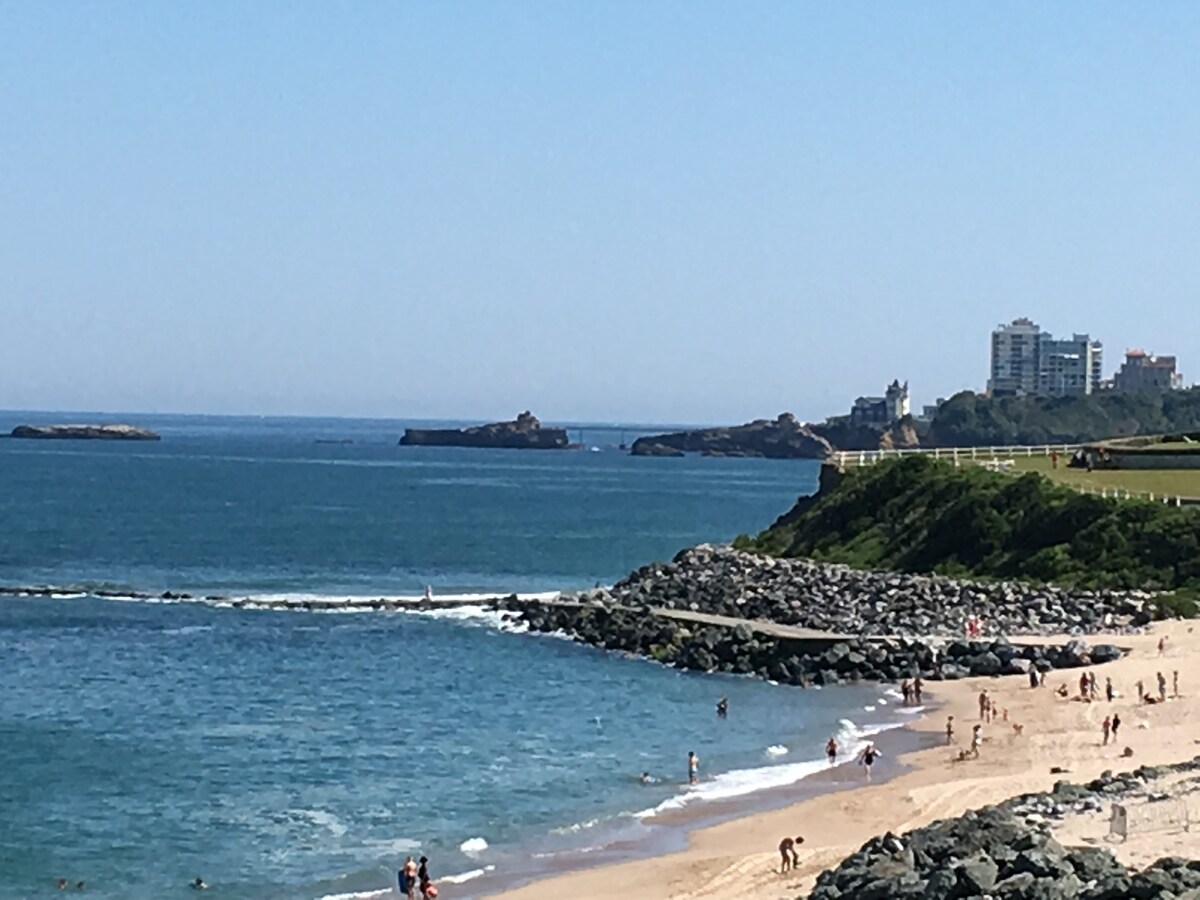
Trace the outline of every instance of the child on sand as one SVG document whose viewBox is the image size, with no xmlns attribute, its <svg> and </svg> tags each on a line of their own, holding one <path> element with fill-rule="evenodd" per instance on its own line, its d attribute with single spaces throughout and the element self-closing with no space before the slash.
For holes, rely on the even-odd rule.
<svg viewBox="0 0 1200 900">
<path fill-rule="evenodd" d="M 798 855 L 795 848 L 805 840 L 801 835 L 794 838 L 790 837 L 786 837 L 779 843 L 779 851 L 782 856 L 780 874 L 783 874 L 790 870 L 795 868 L 798 863 Z"/>
<path fill-rule="evenodd" d="M 948 716 L 946 727 L 946 737 L 948 745 L 953 743 L 954 737 L 954 716 Z"/>
</svg>

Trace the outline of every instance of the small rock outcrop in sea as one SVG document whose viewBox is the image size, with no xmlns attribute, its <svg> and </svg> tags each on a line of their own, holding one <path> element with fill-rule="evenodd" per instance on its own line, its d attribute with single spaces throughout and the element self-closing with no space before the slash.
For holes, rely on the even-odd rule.
<svg viewBox="0 0 1200 900">
<path fill-rule="evenodd" d="M 1200 886 L 1200 862 L 1164 857 L 1142 871 L 1126 868 L 1108 850 L 1097 847 L 1067 848 L 1054 838 L 1053 823 L 1070 815 L 1104 815 L 1106 803 L 1147 792 L 1148 784 L 1168 774 L 1200 770 L 1199 758 L 1171 766 L 1145 767 L 1118 776 L 1107 773 L 1083 786 L 1060 781 L 1051 792 L 1024 795 L 899 835 L 889 833 L 872 839 L 837 866 L 820 874 L 807 900 L 953 900 L 975 898 L 1003 900 L 1058 900 L 1065 897 L 1086 900 L 1192 897 Z"/>
<path fill-rule="evenodd" d="M 512 598 L 495 602 L 498 608 L 514 611 L 530 631 L 563 634 L 581 643 L 640 656 L 684 669 L 751 675 L 781 683 L 802 686 L 874 681 L 892 682 L 917 675 L 932 681 L 979 676 L 1014 675 L 1091 665 L 1119 659 L 1123 652 L 1109 644 L 1091 646 L 1078 639 L 1059 645 L 1012 644 L 1007 641 L 945 641 L 824 637 L 796 638 L 766 634 L 751 621 L 732 626 L 695 623 L 656 613 L 653 609 L 610 606 L 592 598 L 581 604 L 530 601 Z"/>
<path fill-rule="evenodd" d="M 775 458 L 827 459 L 832 453 L 834 448 L 805 424 L 801 423 L 790 413 L 784 413 L 774 420 L 757 420 L 741 426 L 700 429 L 638 438 L 631 450 L 632 455 L 641 456 L 681 455 L 685 453 L 699 453 L 709 456 L 749 456 Z M 674 450 L 675 454 L 667 454 L 665 450 Z"/>
<path fill-rule="evenodd" d="M 546 428 L 528 411 L 524 411 L 513 421 L 494 423 L 462 429 L 406 429 L 398 444 L 404 446 L 429 446 L 507 449 L 565 449 L 570 447 L 567 431 L 561 428 Z"/>
<path fill-rule="evenodd" d="M 1072 633 L 1079 634 L 1121 630 L 1146 624 L 1150 618 L 1145 609 L 1146 592 L 1090 591 L 1015 582 L 975 582 L 942 577 L 859 570 L 847 566 L 755 555 L 725 546 L 702 545 L 679 552 L 672 563 L 655 563 L 641 567 L 606 591 L 602 599 L 622 606 L 652 606 L 729 616 L 857 635 L 962 635 L 967 617 L 977 616 L 989 635 Z"/>
<path fill-rule="evenodd" d="M 158 434 L 148 429 L 124 424 L 55 424 L 51 425 L 19 425 L 13 429 L 10 436 L 14 438 L 41 439 L 128 440 L 156 441 L 161 439 Z"/>
</svg>

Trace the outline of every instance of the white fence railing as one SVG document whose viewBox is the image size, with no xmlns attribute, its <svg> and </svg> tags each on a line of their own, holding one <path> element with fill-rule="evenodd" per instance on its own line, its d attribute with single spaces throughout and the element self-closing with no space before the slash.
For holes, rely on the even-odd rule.
<svg viewBox="0 0 1200 900">
<path fill-rule="evenodd" d="M 837 451 L 834 455 L 834 460 L 840 467 L 868 465 L 887 459 L 906 456 L 923 455 L 956 461 L 998 459 L 1011 459 L 1019 457 L 1045 457 L 1055 453 L 1063 457 L 1068 457 L 1080 448 L 1080 444 L 1045 444 L 1041 445 L 914 448 L 883 450 Z"/>
<path fill-rule="evenodd" d="M 966 462 L 973 462 L 994 471 L 1013 473 L 1019 471 L 1013 461 L 1019 458 L 1046 457 L 1056 454 L 1061 458 L 1062 465 L 1066 466 L 1070 457 L 1082 446 L 1078 444 L 1047 444 L 1039 445 L 997 446 L 957 448 L 913 448 L 884 450 L 837 451 L 832 460 L 841 468 L 871 465 L 887 459 L 909 456 L 922 455 L 953 461 L 956 465 Z M 1057 481 L 1056 483 L 1090 494 L 1109 499 L 1138 499 L 1178 506 L 1200 504 L 1200 498 L 1133 490 L 1120 487 L 1090 485 L 1071 481 Z"/>
</svg>

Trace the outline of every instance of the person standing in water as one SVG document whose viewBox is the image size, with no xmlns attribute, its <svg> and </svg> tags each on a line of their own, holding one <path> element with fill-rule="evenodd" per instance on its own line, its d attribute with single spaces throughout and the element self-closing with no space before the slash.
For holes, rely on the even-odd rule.
<svg viewBox="0 0 1200 900">
<path fill-rule="evenodd" d="M 873 764 L 881 755 L 873 743 L 868 743 L 860 755 L 859 761 L 865 768 L 867 780 L 871 779 L 872 768 Z"/>
<path fill-rule="evenodd" d="M 689 751 L 688 756 L 688 782 L 693 785 L 698 783 L 698 771 L 700 762 L 699 758 L 693 751 Z"/>
<path fill-rule="evenodd" d="M 420 859 L 420 863 L 417 874 L 417 878 L 424 900 L 428 900 L 431 895 L 432 882 L 429 874 L 427 857 L 423 856 Z"/>
<path fill-rule="evenodd" d="M 408 856 L 401 872 L 401 891 L 408 900 L 415 900 L 415 897 L 418 884 L 418 871 L 417 866 L 412 857 Z"/>
<path fill-rule="evenodd" d="M 716 705 L 717 716 L 722 719 L 727 718 L 728 712 L 728 701 L 727 697 L 723 695 L 719 699 Z"/>
<path fill-rule="evenodd" d="M 828 741 L 826 747 L 826 753 L 828 761 L 832 765 L 836 763 L 838 751 L 838 745 L 835 737 L 831 736 Z"/>
</svg>

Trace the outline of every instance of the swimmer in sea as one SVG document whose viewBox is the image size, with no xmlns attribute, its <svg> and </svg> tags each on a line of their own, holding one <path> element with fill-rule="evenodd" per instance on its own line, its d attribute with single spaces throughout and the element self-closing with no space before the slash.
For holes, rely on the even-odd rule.
<svg viewBox="0 0 1200 900">
<path fill-rule="evenodd" d="M 639 781 L 643 784 L 653 784 L 656 780 L 648 772 L 644 772 L 639 776 Z"/>
<path fill-rule="evenodd" d="M 689 784 L 694 784 L 698 783 L 698 772 L 700 760 L 698 756 L 693 751 L 689 751 L 688 756 L 688 778 Z"/>
<path fill-rule="evenodd" d="M 200 876 L 197 876 L 191 884 L 192 889 L 200 890 L 207 889 L 208 886 Z"/>
</svg>

